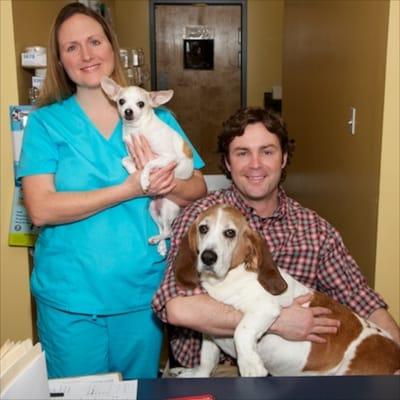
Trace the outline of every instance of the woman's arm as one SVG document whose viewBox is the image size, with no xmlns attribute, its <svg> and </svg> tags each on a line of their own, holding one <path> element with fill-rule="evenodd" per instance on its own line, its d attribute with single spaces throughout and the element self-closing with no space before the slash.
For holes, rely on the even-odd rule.
<svg viewBox="0 0 400 400">
<path fill-rule="evenodd" d="M 120 184 L 100 189 L 87 191 L 75 192 L 57 192 L 55 188 L 53 175 L 49 174 L 26 176 L 22 178 L 22 183 L 25 205 L 34 225 L 38 226 L 59 224 L 72 222 L 80 220 L 112 206 L 126 200 L 144 195 L 139 182 L 140 176 L 140 171 L 126 177 L 125 181 Z M 155 189 L 160 194 L 170 192 L 175 184 L 161 178 L 160 184 Z M 172 174 L 167 166 L 166 167 L 158 171 L 161 177 Z"/>
<path fill-rule="evenodd" d="M 183 207 L 200 198 L 205 196 L 207 192 L 206 184 L 204 178 L 202 174 L 199 170 L 195 170 L 191 178 L 185 180 L 175 179 L 176 186 L 174 188 L 166 197 L 180 206 Z"/>
</svg>

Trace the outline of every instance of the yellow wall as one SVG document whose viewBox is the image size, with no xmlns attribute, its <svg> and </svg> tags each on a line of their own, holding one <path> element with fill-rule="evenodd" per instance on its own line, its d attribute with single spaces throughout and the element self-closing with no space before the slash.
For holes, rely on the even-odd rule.
<svg viewBox="0 0 400 400">
<path fill-rule="evenodd" d="M 150 73 L 150 49 L 149 16 L 149 0 L 143 0 L 127 1 L 123 0 L 115 0 L 114 4 L 115 16 L 114 15 L 116 31 L 120 47 L 125 49 L 140 48 L 144 49 L 145 61 L 145 65 L 149 72 Z M 148 90 L 150 90 L 150 74 L 149 75 L 149 79 L 144 83 L 144 87 Z"/>
<path fill-rule="evenodd" d="M 0 0 L 1 58 L 0 78 L 1 98 L 1 114 L 0 137 L 1 143 L 1 209 L 0 242 L 1 250 L 0 261 L 1 285 L 0 297 L 1 303 L 0 324 L 0 344 L 7 338 L 16 340 L 32 336 L 31 307 L 28 281 L 29 277 L 28 257 L 26 248 L 8 247 L 7 242 L 14 183 L 13 176 L 12 144 L 9 126 L 8 105 L 18 104 L 16 65 L 14 56 L 15 51 L 14 42 L 12 9 L 10 0 Z"/>
<path fill-rule="evenodd" d="M 120 46 L 123 48 L 144 48 L 146 64 L 149 64 L 150 41 L 149 32 L 149 4 L 148 0 L 139 0 L 133 1 L 115 0 L 115 22 L 116 30 Z"/>
<path fill-rule="evenodd" d="M 283 28 L 284 0 L 272 1 L 248 0 L 248 18 L 247 22 L 248 38 L 247 91 L 247 104 L 253 106 L 263 106 L 263 93 L 271 90 L 273 85 L 282 85 L 282 64 Z"/>
<path fill-rule="evenodd" d="M 17 68 L 15 53 L 12 9 L 10 0 L 0 0 L 1 56 L 0 80 L 1 98 L 1 132 L 0 139 L 1 177 L 0 204 L 1 208 L 0 243 L 1 248 L 0 261 L 1 282 L 0 299 L 1 312 L 0 321 L 0 344 L 8 337 L 15 340 L 32 336 L 31 307 L 29 291 L 29 271 L 27 250 L 23 248 L 9 247 L 7 241 L 13 185 L 11 138 L 9 130 L 8 105 L 18 103 Z M 399 121 L 398 116 L 399 102 L 398 81 L 399 59 L 399 2 L 393 0 L 391 4 L 388 60 L 382 152 L 380 206 L 379 210 L 378 245 L 376 272 L 376 288 L 388 301 L 393 315 L 399 320 L 399 214 L 398 210 L 399 198 Z M 277 30 L 281 25 L 282 1 L 268 1 L 248 0 L 248 28 L 249 32 L 248 49 L 248 104 L 261 104 L 262 93 L 281 81 L 281 50 L 277 43 L 282 40 Z M 125 1 L 115 0 L 115 21 L 117 25 L 124 18 L 123 9 L 123 3 L 137 3 L 135 9 L 139 24 L 130 22 L 136 33 L 132 46 L 144 47 L 148 63 L 149 61 L 146 45 L 148 37 L 148 0 Z M 121 32 L 121 44 L 131 46 L 130 42 L 126 42 L 122 35 L 132 36 L 127 32 Z M 268 56 L 267 47 L 276 51 L 274 56 Z M 264 40 L 261 31 L 266 32 L 270 39 Z M 254 42 L 258 42 L 263 49 L 259 52 Z M 275 72 L 267 78 L 269 70 Z M 274 23 L 275 33 L 270 32 Z"/>
<path fill-rule="evenodd" d="M 375 284 L 376 290 L 384 295 L 385 299 L 390 305 L 390 311 L 399 324 L 400 320 L 400 268 L 399 251 L 400 245 L 399 202 L 399 184 L 400 180 L 399 167 L 399 134 L 400 130 L 399 117 L 399 72 L 400 68 L 399 59 L 400 48 L 399 41 L 400 34 L 399 29 L 399 23 L 400 3 L 396 0 L 392 0 L 390 6 L 387 60 L 386 71 L 385 100 L 383 127 L 380 188 L 378 218 L 378 230 Z"/>
<path fill-rule="evenodd" d="M 306 206 L 315 210 L 338 229 L 346 246 L 366 277 L 370 285 L 374 285 L 376 256 L 378 207 L 385 77 L 389 1 L 364 1 L 286 0 L 285 5 L 285 18 L 283 61 L 283 114 L 290 131 L 297 143 L 295 154 L 285 186 L 288 193 Z M 350 115 L 350 107 L 356 107 L 356 133 L 352 136 L 346 127 Z"/>
<path fill-rule="evenodd" d="M 247 9 L 248 15 L 247 23 L 248 35 L 247 94 L 247 105 L 263 106 L 263 92 L 271 90 L 273 85 L 281 85 L 282 57 L 283 12 L 284 6 L 284 0 L 265 1 L 261 0 L 249 0 Z M 115 0 L 115 24 L 120 46 L 127 48 L 139 47 L 144 49 L 147 67 L 150 67 L 149 18 L 149 0 L 143 0 L 127 1 L 123 0 Z"/>
</svg>

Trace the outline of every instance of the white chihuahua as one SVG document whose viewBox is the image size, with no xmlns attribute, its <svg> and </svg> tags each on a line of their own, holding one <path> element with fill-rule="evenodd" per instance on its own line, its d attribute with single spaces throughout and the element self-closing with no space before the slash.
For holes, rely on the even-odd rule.
<svg viewBox="0 0 400 400">
<path fill-rule="evenodd" d="M 141 88 L 136 86 L 122 87 L 108 77 L 103 77 L 101 81 L 101 87 L 111 100 L 116 102 L 123 121 L 123 138 L 126 144 L 132 144 L 134 135 L 143 135 L 147 140 L 156 158 L 148 162 L 144 167 L 140 177 L 140 182 L 142 189 L 146 194 L 150 184 L 149 179 L 150 172 L 154 169 L 165 167 L 171 162 L 176 162 L 175 177 L 182 179 L 188 179 L 192 176 L 194 168 L 193 163 L 193 155 L 191 149 L 178 133 L 157 117 L 153 109 L 168 102 L 173 96 L 173 90 L 148 92 Z M 179 205 L 163 197 L 153 199 L 150 204 L 150 212 L 159 229 L 159 234 L 148 239 L 149 243 L 158 245 L 157 250 L 164 257 L 167 252 L 166 239 L 170 237 L 170 228 L 173 221 L 180 211 Z M 136 165 L 129 155 L 121 160 L 124 166 L 130 174 L 136 172 Z"/>
</svg>

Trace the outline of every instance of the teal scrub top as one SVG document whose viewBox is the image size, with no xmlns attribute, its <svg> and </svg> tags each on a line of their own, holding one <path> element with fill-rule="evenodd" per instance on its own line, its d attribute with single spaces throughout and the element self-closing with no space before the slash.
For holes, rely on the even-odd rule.
<svg viewBox="0 0 400 400">
<path fill-rule="evenodd" d="M 148 238 L 159 232 L 149 213 L 150 197 L 140 197 L 118 204 L 77 222 L 42 227 L 34 249 L 34 267 L 31 278 L 32 293 L 37 299 L 51 306 L 72 312 L 102 315 L 107 315 L 137 310 L 150 307 L 151 300 L 162 279 L 165 268 L 165 260 L 158 253 L 155 245 L 148 245 Z M 122 124 L 120 120 L 108 140 L 102 136 L 80 106 L 74 95 L 66 100 L 41 108 L 30 114 L 24 134 L 18 177 L 41 174 L 54 174 L 55 190 L 65 192 L 88 191 L 118 184 L 126 180 L 127 174 L 120 160 L 127 154 L 122 138 Z M 169 111 L 165 109 L 156 109 L 157 115 L 190 143 L 184 132 Z M 199 155 L 193 148 L 195 169 L 205 165 Z"/>
</svg>

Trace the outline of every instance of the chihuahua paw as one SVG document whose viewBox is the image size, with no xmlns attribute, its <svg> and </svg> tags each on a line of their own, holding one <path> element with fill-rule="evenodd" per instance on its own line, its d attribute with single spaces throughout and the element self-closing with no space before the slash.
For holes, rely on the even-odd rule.
<svg viewBox="0 0 400 400">
<path fill-rule="evenodd" d="M 161 240 L 158 244 L 157 249 L 158 253 L 162 256 L 166 256 L 167 252 L 167 247 L 166 242 L 165 240 Z"/>
<path fill-rule="evenodd" d="M 122 164 L 129 174 L 133 174 L 136 170 L 136 167 L 133 161 L 130 157 L 124 157 L 122 160 Z"/>
<path fill-rule="evenodd" d="M 148 239 L 148 243 L 154 245 L 158 244 L 157 245 L 157 249 L 158 253 L 162 256 L 165 256 L 167 253 L 167 245 L 165 239 L 165 237 L 161 235 L 158 235 L 151 237 Z"/>
<path fill-rule="evenodd" d="M 149 176 L 148 174 L 143 171 L 141 174 L 140 179 L 140 184 L 143 191 L 145 193 L 147 192 L 150 185 Z"/>
<path fill-rule="evenodd" d="M 159 235 L 155 235 L 157 236 L 153 236 L 148 239 L 149 244 L 150 244 L 154 245 L 159 243 L 162 239 L 163 238 Z"/>
</svg>

